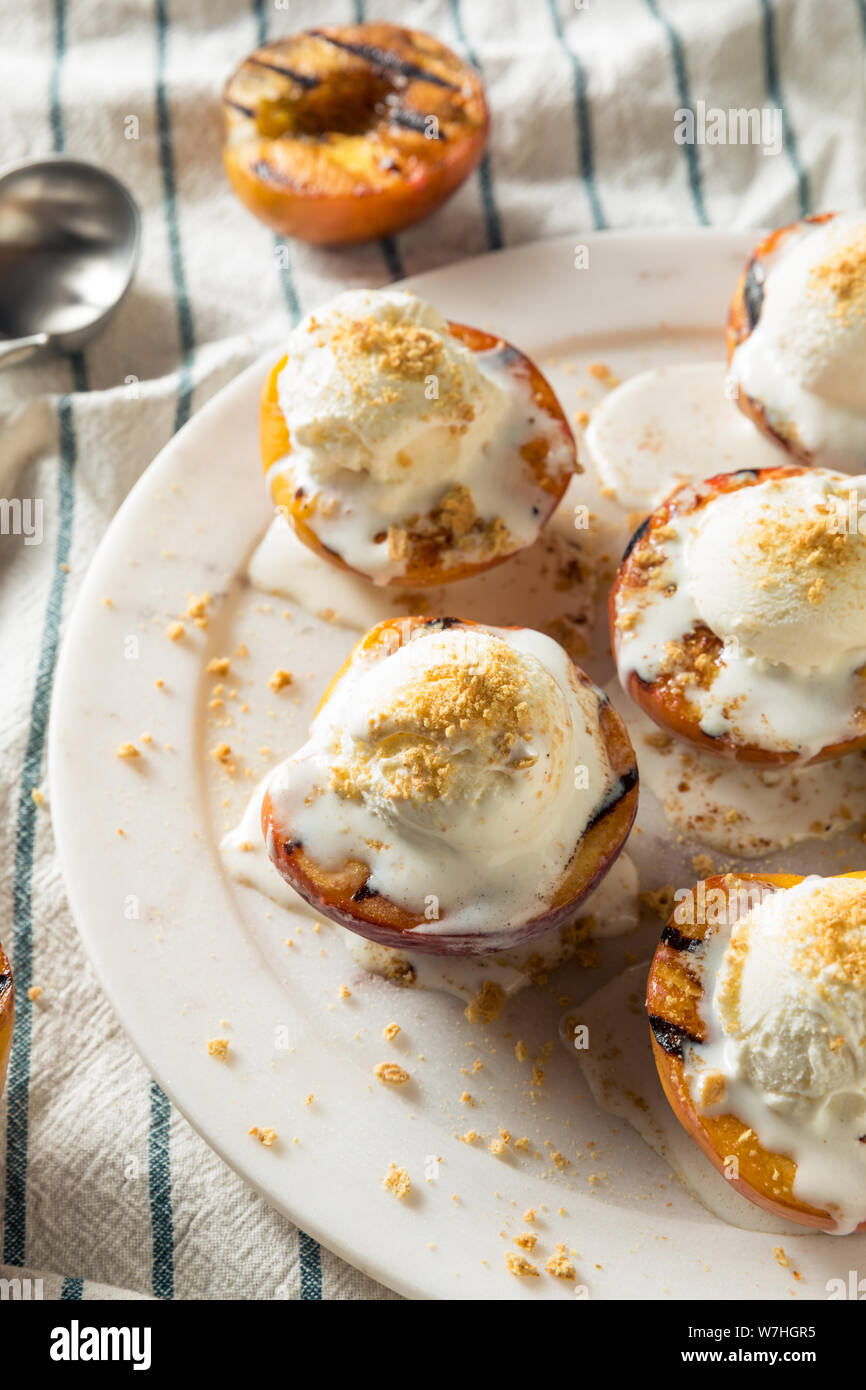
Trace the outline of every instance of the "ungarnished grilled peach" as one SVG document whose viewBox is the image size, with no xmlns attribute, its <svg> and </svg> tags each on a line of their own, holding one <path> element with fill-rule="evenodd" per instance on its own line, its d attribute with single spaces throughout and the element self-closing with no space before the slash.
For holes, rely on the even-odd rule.
<svg viewBox="0 0 866 1390">
<path fill-rule="evenodd" d="M 326 871 L 308 854 L 291 827 L 277 820 L 274 805 L 266 792 L 262 808 L 262 826 L 272 861 L 284 879 L 317 911 L 374 942 L 406 950 L 447 955 L 482 954 L 504 946 L 484 933 L 419 934 L 417 917 L 368 886 L 370 865 L 352 859 L 335 871 Z M 507 934 L 509 949 L 566 922 L 615 861 L 629 833 L 637 810 L 638 783 L 636 759 L 625 726 L 606 699 L 600 707 L 600 726 L 613 776 L 617 781 L 617 796 L 600 812 L 581 837 L 546 910 Z M 317 709 L 323 708 L 355 658 L 375 654 L 385 659 L 423 627 L 460 626 L 471 630 L 476 624 L 457 620 L 412 617 L 383 621 L 366 634 L 328 686 Z M 576 678 L 587 686 L 593 684 L 575 665 Z M 391 640 L 382 640 L 386 630 Z"/>
<path fill-rule="evenodd" d="M 342 27 L 323 26 L 266 44 L 247 57 L 226 84 L 223 100 L 226 126 L 225 165 L 234 190 L 248 208 L 277 232 L 313 243 L 344 244 L 391 235 L 433 212 L 466 178 L 482 158 L 490 123 L 482 83 L 477 73 L 434 37 L 392 24 L 365 24 Z"/>
<path fill-rule="evenodd" d="M 650 1021 L 652 1049 L 660 1081 L 674 1114 L 713 1165 L 742 1196 L 775 1215 L 809 1227 L 832 1231 L 838 1224 L 828 1212 L 800 1201 L 792 1191 L 798 1165 L 791 1158 L 767 1150 L 749 1126 L 734 1114 L 708 1115 L 698 1109 L 685 1076 L 684 1046 L 705 1039 L 705 1026 L 700 1011 L 703 992 L 700 979 L 691 967 L 690 958 L 697 944 L 720 928 L 700 922 L 679 923 L 676 911 L 667 923 L 652 962 L 648 978 L 646 1003 Z M 741 873 L 704 879 L 706 894 L 718 889 L 734 907 L 715 915 L 731 920 L 737 914 L 737 889 L 751 885 L 769 891 L 789 889 L 804 880 L 800 875 Z M 864 878 L 866 873 L 858 872 L 847 876 Z M 858 1229 L 866 1229 L 866 1221 Z"/>
</svg>

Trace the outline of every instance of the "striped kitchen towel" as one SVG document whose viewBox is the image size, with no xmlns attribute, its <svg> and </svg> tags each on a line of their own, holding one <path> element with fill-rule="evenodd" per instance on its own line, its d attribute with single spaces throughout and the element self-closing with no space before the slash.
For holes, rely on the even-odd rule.
<svg viewBox="0 0 866 1390">
<path fill-rule="evenodd" d="M 0 496 L 44 499 L 42 544 L 0 535 L 0 651 L 0 771 L 6 791 L 0 834 L 0 938 L 12 957 L 18 985 L 18 1020 L 0 1131 L 0 1291 L 74 1300 L 91 1297 L 356 1299 L 393 1297 L 276 1215 L 208 1150 L 149 1077 L 97 985 L 71 919 L 53 848 L 50 807 L 33 798 L 43 783 L 46 728 L 59 643 L 83 575 L 113 513 L 149 461 L 195 410 L 303 313 L 342 288 L 381 283 L 493 248 L 592 228 L 779 224 L 812 210 L 866 203 L 863 157 L 865 0 L 729 0 L 722 6 L 695 0 L 368 0 L 28 0 L 0 11 L 1 145 L 8 160 L 60 150 L 102 162 L 130 184 L 145 214 L 142 261 L 134 289 L 104 336 L 76 358 L 33 363 L 0 373 Z M 314 23 L 392 19 L 431 31 L 481 68 L 494 114 L 490 149 L 478 172 L 438 214 L 395 239 L 340 252 L 280 243 L 230 196 L 221 167 L 219 90 L 238 59 L 266 38 Z M 755 115 L 750 142 L 730 141 L 737 112 Z"/>
</svg>

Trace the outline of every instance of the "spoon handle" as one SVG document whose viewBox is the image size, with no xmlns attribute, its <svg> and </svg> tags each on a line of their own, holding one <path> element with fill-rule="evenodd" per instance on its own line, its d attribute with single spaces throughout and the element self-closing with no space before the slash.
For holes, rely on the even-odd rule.
<svg viewBox="0 0 866 1390">
<path fill-rule="evenodd" d="M 0 368 L 18 363 L 25 360 L 49 343 L 49 335 L 44 332 L 14 339 L 0 340 Z"/>
</svg>

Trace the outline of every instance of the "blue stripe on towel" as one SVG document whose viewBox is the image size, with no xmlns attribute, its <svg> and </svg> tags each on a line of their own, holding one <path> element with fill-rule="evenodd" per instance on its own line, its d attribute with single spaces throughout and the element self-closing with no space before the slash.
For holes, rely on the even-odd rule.
<svg viewBox="0 0 866 1390">
<path fill-rule="evenodd" d="M 301 316 L 301 310 L 292 272 L 290 242 L 286 237 L 277 235 L 274 239 L 274 250 L 279 272 L 283 296 L 292 326 L 297 324 Z M 268 41 L 267 13 L 264 0 L 253 0 L 253 13 L 256 24 L 256 42 L 259 47 Z"/>
<path fill-rule="evenodd" d="M 380 245 L 388 274 L 391 281 L 398 280 L 405 278 L 405 271 L 395 237 L 389 236 L 381 238 Z M 365 0 L 354 0 L 353 7 L 353 22 L 359 24 L 366 23 L 366 7 Z"/>
<path fill-rule="evenodd" d="M 149 1181 L 153 1250 L 152 1285 L 154 1296 L 170 1300 L 174 1294 L 174 1244 L 170 1157 L 170 1102 L 156 1081 L 152 1079 L 150 1090 L 150 1124 L 148 1146 Z"/>
<path fill-rule="evenodd" d="M 693 110 L 683 48 L 678 33 L 672 23 L 660 10 L 655 0 L 646 0 L 647 8 L 665 30 L 669 41 L 678 95 L 679 108 Z M 702 178 L 696 145 L 687 143 L 682 146 L 686 156 L 690 191 L 698 220 L 703 225 L 708 225 L 709 221 L 704 202 Z"/>
<path fill-rule="evenodd" d="M 54 569 L 44 619 L 18 802 L 13 877 L 13 933 L 12 952 L 16 991 L 16 1017 L 7 1083 L 6 1181 L 3 1262 L 20 1266 L 26 1263 L 26 1209 L 29 1126 L 29 1099 L 32 1005 L 26 994 L 32 983 L 33 943 L 32 897 L 36 807 L 31 794 L 40 782 L 67 575 L 66 566 L 70 554 L 74 511 L 74 475 L 77 447 L 70 397 L 64 394 L 58 401 L 59 445 L 58 496 L 59 519 Z M 80 361 L 76 373 L 78 389 L 86 389 Z"/>
<path fill-rule="evenodd" d="M 808 178 L 800 159 L 797 141 L 782 98 L 778 75 L 775 35 L 775 21 L 771 0 L 759 0 L 761 8 L 765 55 L 765 68 L 767 92 L 774 106 L 781 111 L 785 149 L 797 179 L 799 216 L 803 217 L 808 213 L 810 204 Z"/>
<path fill-rule="evenodd" d="M 63 1280 L 60 1296 L 60 1299 L 66 1301 L 81 1301 L 83 1297 L 84 1280 L 80 1278 L 68 1277 Z"/>
<path fill-rule="evenodd" d="M 492 169 L 489 155 L 486 151 L 479 166 L 479 183 L 486 224 L 488 245 L 491 250 L 501 249 L 504 244 L 499 213 L 494 195 Z M 468 43 L 462 21 L 459 0 L 449 0 L 452 17 L 459 43 L 463 48 L 468 60 L 481 74 L 482 70 L 479 60 Z"/>
<path fill-rule="evenodd" d="M 548 0 L 552 23 L 557 40 L 568 58 L 572 68 L 574 87 L 574 102 L 577 142 L 581 177 L 585 186 L 593 218 L 594 227 L 599 230 L 608 227 L 602 210 L 595 181 L 594 160 L 591 118 L 587 97 L 585 73 L 580 59 L 567 43 L 558 12 L 556 0 Z"/>
<path fill-rule="evenodd" d="M 171 120 L 165 83 L 166 52 L 169 23 L 165 0 L 155 0 L 157 52 L 156 98 L 160 166 L 163 180 L 163 204 L 169 239 L 170 265 L 175 297 L 181 358 L 178 374 L 178 394 L 174 427 L 176 432 L 186 423 L 191 413 L 192 391 L 192 359 L 195 343 L 193 320 L 186 283 L 179 227 Z"/>
<path fill-rule="evenodd" d="M 321 1250 L 317 1242 L 299 1228 L 298 1234 L 299 1240 L 301 1300 L 322 1300 Z"/>
<path fill-rule="evenodd" d="M 381 239 L 381 248 L 389 276 L 392 281 L 405 278 L 405 271 L 395 237 L 388 236 Z"/>
</svg>

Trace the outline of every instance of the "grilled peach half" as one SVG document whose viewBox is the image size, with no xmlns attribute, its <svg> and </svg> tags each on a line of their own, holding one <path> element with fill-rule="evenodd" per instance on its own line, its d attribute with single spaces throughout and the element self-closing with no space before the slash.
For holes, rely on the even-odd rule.
<svg viewBox="0 0 866 1390">
<path fill-rule="evenodd" d="M 419 918 L 369 886 L 370 865 L 351 859 L 335 871 L 325 871 L 307 852 L 290 825 L 280 823 L 268 792 L 262 800 L 262 827 L 272 861 L 284 880 L 320 913 L 376 943 L 424 953 L 451 955 L 479 954 L 514 947 L 567 921 L 612 865 L 629 834 L 637 810 L 638 778 L 634 752 L 624 724 L 602 693 L 599 714 L 600 727 L 617 792 L 592 821 L 579 840 L 545 911 L 507 933 L 507 940 L 484 933 L 418 934 Z M 440 630 L 444 627 L 475 628 L 476 624 L 455 619 L 409 618 L 382 621 L 361 639 L 325 691 L 316 713 L 323 708 L 352 664 L 359 657 L 385 660 L 424 627 Z M 594 690 L 592 683 L 572 662 L 574 680 Z"/>
<path fill-rule="evenodd" d="M 11 967 L 8 959 L 0 945 L 0 1094 L 2 1094 L 12 1042 L 14 1019 L 14 992 Z"/>
<path fill-rule="evenodd" d="M 819 225 L 832 219 L 836 214 L 826 213 L 808 216 L 797 222 L 776 230 L 762 240 L 751 254 L 737 284 L 729 311 L 726 333 L 727 352 L 729 365 L 736 349 L 754 330 L 760 318 L 763 300 L 767 258 L 783 249 L 786 241 L 809 225 Z M 807 464 L 814 462 L 811 453 L 802 446 L 795 432 L 783 433 L 771 424 L 764 405 L 739 387 L 736 399 L 740 409 L 763 433 L 800 462 Z"/>
<path fill-rule="evenodd" d="M 696 513 L 726 492 L 807 471 L 804 465 L 783 465 L 777 468 L 752 470 L 717 475 L 698 484 L 688 483 L 675 490 L 637 529 L 628 544 L 608 599 L 612 650 L 616 653 L 620 644 L 619 609 L 628 592 L 638 590 L 647 583 L 647 558 L 651 556 L 670 519 Z M 712 755 L 765 766 L 802 762 L 797 752 L 768 749 L 739 740 L 728 734 L 710 736 L 701 729 L 697 712 L 675 680 L 676 672 L 660 676 L 648 683 L 635 672 L 630 672 L 625 682 L 626 691 L 647 716 L 666 731 Z M 697 625 L 690 634 L 682 634 L 685 648 L 693 658 L 715 657 L 723 648 L 723 640 L 704 625 Z M 842 756 L 866 745 L 866 729 L 853 737 L 827 745 L 808 761 L 816 763 Z"/>
<path fill-rule="evenodd" d="M 701 1112 L 692 1095 L 685 1073 L 684 1049 L 689 1043 L 702 1042 L 707 1034 L 700 1010 L 703 994 L 701 981 L 691 966 L 692 953 L 720 927 L 700 921 L 680 922 L 676 910 L 665 926 L 649 972 L 646 1003 L 649 1016 L 652 1049 L 661 1085 L 676 1117 L 710 1161 L 742 1196 L 775 1215 L 815 1229 L 832 1230 L 838 1225 L 830 1213 L 800 1201 L 792 1191 L 798 1165 L 789 1157 L 767 1150 L 749 1127 L 734 1114 L 709 1115 Z M 770 892 L 788 889 L 803 881 L 800 875 L 742 873 L 711 877 L 703 881 L 707 901 L 712 890 L 725 897 L 714 897 L 714 916 L 733 924 L 746 891 Z M 736 1177 L 731 1177 L 730 1159 L 736 1158 Z M 864 879 L 866 873 L 860 872 L 849 876 Z M 866 1221 L 858 1229 L 866 1229 Z"/>
<path fill-rule="evenodd" d="M 223 99 L 226 133 L 224 163 L 235 193 L 254 214 L 279 233 L 313 243 L 344 244 L 392 235 L 431 213 L 462 183 L 480 161 L 487 141 L 489 118 L 483 87 L 477 72 L 432 36 L 394 25 L 376 24 L 316 28 L 262 46 L 244 60 L 227 83 Z"/>
<path fill-rule="evenodd" d="M 449 332 L 474 353 L 500 350 L 514 379 L 529 383 L 533 401 L 561 434 L 566 447 L 567 465 L 551 466 L 549 438 L 542 433 L 522 446 L 521 453 L 539 492 L 536 504 L 539 531 L 562 499 L 574 473 L 580 471 L 573 434 L 553 389 L 529 357 L 498 337 L 461 323 L 448 322 Z M 408 555 L 403 570 L 388 582 L 394 585 L 428 587 L 467 578 L 510 558 L 518 550 L 498 547 L 496 552 L 455 564 L 447 562 L 447 552 L 436 532 L 408 530 Z M 313 551 L 344 570 L 356 573 L 337 552 L 323 544 L 316 532 L 316 499 L 295 488 L 289 472 L 275 475 L 271 482 L 271 496 L 300 539 Z M 278 460 L 291 457 L 291 440 L 278 398 L 278 379 L 287 360 L 285 356 L 275 364 L 265 382 L 260 401 L 260 450 L 265 474 Z M 441 528 L 441 520 L 431 516 L 421 520 Z"/>
</svg>

